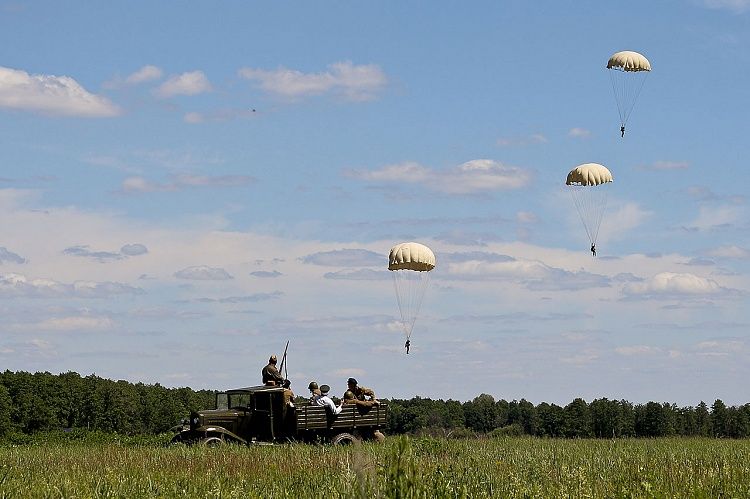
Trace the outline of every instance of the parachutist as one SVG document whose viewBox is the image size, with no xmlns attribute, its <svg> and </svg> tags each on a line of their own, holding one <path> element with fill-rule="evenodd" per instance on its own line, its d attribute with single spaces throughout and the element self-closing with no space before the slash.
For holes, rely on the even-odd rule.
<svg viewBox="0 0 750 499">
<path fill-rule="evenodd" d="M 625 130 L 625 126 L 621 126 L 621 130 L 620 128 L 621 133 L 621 137 L 624 137 Z"/>
<path fill-rule="evenodd" d="M 408 338 L 404 346 L 405 346 L 407 355 L 409 354 L 410 345 L 410 341 Z"/>
<path fill-rule="evenodd" d="M 595 244 L 592 244 L 590 249 L 592 253 L 593 256 L 596 257 L 596 249 Z"/>
</svg>

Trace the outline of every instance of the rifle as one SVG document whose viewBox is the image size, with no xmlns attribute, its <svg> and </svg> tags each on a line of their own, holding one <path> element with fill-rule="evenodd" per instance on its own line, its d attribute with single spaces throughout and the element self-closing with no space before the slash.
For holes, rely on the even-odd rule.
<svg viewBox="0 0 750 499">
<path fill-rule="evenodd" d="M 285 370 L 284 369 L 285 361 L 287 357 L 287 351 L 289 344 L 289 340 L 287 340 L 285 348 L 280 367 L 279 371 Z M 284 376 L 285 379 L 288 379 L 288 371 L 285 371 Z"/>
</svg>

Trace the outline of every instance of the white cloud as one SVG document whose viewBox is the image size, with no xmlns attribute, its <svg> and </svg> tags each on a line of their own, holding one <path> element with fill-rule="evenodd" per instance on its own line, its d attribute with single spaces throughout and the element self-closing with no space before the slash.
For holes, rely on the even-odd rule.
<svg viewBox="0 0 750 499">
<path fill-rule="evenodd" d="M 589 350 L 585 352 L 578 352 L 568 356 L 561 356 L 559 360 L 563 363 L 572 365 L 577 366 L 584 366 L 592 363 L 598 359 L 600 355 L 595 351 Z"/>
<path fill-rule="evenodd" d="M 742 207 L 733 205 L 705 206 L 700 207 L 698 216 L 687 226 L 688 229 L 695 230 L 709 230 L 727 227 L 731 226 L 738 222 L 742 216 L 743 211 Z"/>
<path fill-rule="evenodd" d="M 348 269 L 325 273 L 323 277 L 327 279 L 338 280 L 367 281 L 373 281 L 388 280 L 392 278 L 388 270 L 383 270 L 363 269 L 349 270 Z"/>
<path fill-rule="evenodd" d="M 412 162 L 386 166 L 378 170 L 366 171 L 350 170 L 344 173 L 351 177 L 370 182 L 383 183 L 408 183 L 423 186 L 431 190 L 454 195 L 461 195 L 479 192 L 508 190 L 521 188 L 527 185 L 531 180 L 531 172 L 518 167 L 508 166 L 497 161 L 486 159 L 479 159 L 467 162 L 452 168 L 440 170 L 434 170 Z"/>
<path fill-rule="evenodd" d="M 533 224 L 538 222 L 539 220 L 538 216 L 532 212 L 524 211 L 519 211 L 516 215 L 516 219 L 519 223 L 526 224 Z"/>
<path fill-rule="evenodd" d="M 716 281 L 689 273 L 683 273 L 663 272 L 641 282 L 634 282 L 626 283 L 623 287 L 623 293 L 629 296 L 657 297 L 716 295 L 730 291 L 720 286 Z"/>
<path fill-rule="evenodd" d="M 258 82 L 260 87 L 267 92 L 289 98 L 293 98 L 331 93 L 338 94 L 349 100 L 360 101 L 373 99 L 376 95 L 387 83 L 387 77 L 378 65 L 355 65 L 347 61 L 332 64 L 328 67 L 328 71 L 320 73 L 303 73 L 299 71 L 283 68 L 271 71 L 249 68 L 243 68 L 239 70 L 239 75 L 245 79 Z"/>
<path fill-rule="evenodd" d="M 77 297 L 82 298 L 104 298 L 118 295 L 129 294 L 135 295 L 144 293 L 141 289 L 123 283 L 109 282 L 76 281 L 70 285 L 50 279 L 29 279 L 24 275 L 12 273 L 0 275 L 0 296 L 6 297 L 55 298 Z"/>
<path fill-rule="evenodd" d="M 71 77 L 65 76 L 41 75 L 32 75 L 22 70 L 0 67 L 0 107 L 37 112 L 50 115 L 82 117 L 111 117 L 120 115 L 122 110 L 105 97 L 90 93 Z"/>
<path fill-rule="evenodd" d="M 254 177 L 243 175 L 210 176 L 182 174 L 173 177 L 173 180 L 169 182 L 153 182 L 141 176 L 132 176 L 124 179 L 121 188 L 124 193 L 174 192 L 189 188 L 196 188 L 237 187 L 251 184 L 256 180 Z"/>
<path fill-rule="evenodd" d="M 731 11 L 735 13 L 742 13 L 746 11 L 750 8 L 750 0 L 703 0 L 702 2 L 706 7 L 714 9 L 720 9 L 727 10 Z"/>
<path fill-rule="evenodd" d="M 94 331 L 100 331 L 109 330 L 113 328 L 115 324 L 110 318 L 106 317 L 80 316 L 63 317 L 46 319 L 41 321 L 16 325 L 14 329 L 19 330 L 44 332 L 49 331 L 69 331 L 73 332 Z"/>
<path fill-rule="evenodd" d="M 357 376 L 362 377 L 366 375 L 366 371 L 364 369 L 356 368 L 341 368 L 333 371 L 333 375 L 337 377 L 344 378 L 353 377 Z"/>
<path fill-rule="evenodd" d="M 88 246 L 82 245 L 70 247 L 63 250 L 63 254 L 74 256 L 91 258 L 99 262 L 103 262 L 123 259 L 125 256 L 119 253 L 102 251 L 91 251 Z"/>
<path fill-rule="evenodd" d="M 540 261 L 518 259 L 502 255 L 494 255 L 501 258 L 486 258 L 478 257 L 464 261 L 457 261 L 451 258 L 443 267 L 443 272 L 440 276 L 446 279 L 477 281 L 507 280 L 519 283 L 528 289 L 536 291 L 577 290 L 591 288 L 610 287 L 610 280 L 605 276 L 582 271 L 570 271 L 560 268 L 550 266 Z"/>
<path fill-rule="evenodd" d="M 121 253 L 128 256 L 137 256 L 149 253 L 147 247 L 141 244 L 136 243 L 134 244 L 127 244 L 121 247 Z"/>
<path fill-rule="evenodd" d="M 88 245 L 78 245 L 69 247 L 63 250 L 63 254 L 71 256 L 90 258 L 101 263 L 112 261 L 122 260 L 130 256 L 138 256 L 148 253 L 148 249 L 143 244 L 129 244 L 121 247 L 120 252 L 100 251 L 90 250 Z"/>
<path fill-rule="evenodd" d="M 652 216 L 652 212 L 642 209 L 638 203 L 632 202 L 621 204 L 612 203 L 605 212 L 602 224 L 599 233 L 599 241 L 604 242 L 611 240 L 616 240 L 626 236 L 627 232 L 639 226 Z"/>
<path fill-rule="evenodd" d="M 384 262 L 384 256 L 372 251 L 361 249 L 343 249 L 330 251 L 319 252 L 301 257 L 300 260 L 304 263 L 324 266 L 341 267 L 364 267 L 381 266 Z"/>
<path fill-rule="evenodd" d="M 260 278 L 277 278 L 282 276 L 283 274 L 280 272 L 275 270 L 273 271 L 255 271 L 250 273 L 249 275 Z"/>
<path fill-rule="evenodd" d="M 146 65 L 130 75 L 125 80 L 125 84 L 134 85 L 162 78 L 163 72 L 161 68 L 151 65 Z"/>
<path fill-rule="evenodd" d="M 496 140 L 497 145 L 503 147 L 520 146 L 524 146 L 536 144 L 540 144 L 547 143 L 548 139 L 542 134 L 537 133 L 526 136 L 518 137 L 508 137 L 500 138 Z"/>
<path fill-rule="evenodd" d="M 216 268 L 205 266 L 193 266 L 181 270 L 175 273 L 174 276 L 179 279 L 196 280 L 227 280 L 234 278 L 222 268 Z"/>
<path fill-rule="evenodd" d="M 195 95 L 211 91 L 212 87 L 208 79 L 202 71 L 198 71 L 187 72 L 177 75 L 171 77 L 155 90 L 156 95 L 163 98 L 167 98 L 182 95 Z"/>
<path fill-rule="evenodd" d="M 271 300 L 275 300 L 280 298 L 285 294 L 279 290 L 271 293 L 257 293 L 252 295 L 238 296 L 232 296 L 220 298 L 199 298 L 194 301 L 205 303 L 239 304 L 242 303 L 252 303 Z"/>
<path fill-rule="evenodd" d="M 632 346 L 624 346 L 615 348 L 615 350 L 618 354 L 626 356 L 634 356 L 651 355 L 656 354 L 661 352 L 661 348 L 644 345 L 636 345 Z"/>
<path fill-rule="evenodd" d="M 722 258 L 741 259 L 743 260 L 750 259 L 750 250 L 746 248 L 733 245 L 719 247 L 709 251 L 707 255 Z"/>
<path fill-rule="evenodd" d="M 575 138 L 587 138 L 591 136 L 591 134 L 590 130 L 575 127 L 571 129 L 570 129 L 568 133 L 568 136 Z"/>
</svg>

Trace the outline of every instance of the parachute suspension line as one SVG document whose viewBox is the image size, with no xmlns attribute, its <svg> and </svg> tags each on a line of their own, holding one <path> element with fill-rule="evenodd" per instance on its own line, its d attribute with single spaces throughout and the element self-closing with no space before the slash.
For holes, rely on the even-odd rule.
<svg viewBox="0 0 750 499">
<path fill-rule="evenodd" d="M 393 270 L 393 281 L 400 313 L 402 327 L 407 340 L 409 340 L 429 282 L 430 273 L 425 271 Z"/>
<path fill-rule="evenodd" d="M 628 72 L 618 69 L 609 69 L 610 79 L 620 118 L 621 126 L 625 126 L 627 123 L 643 87 L 649 71 Z"/>
<path fill-rule="evenodd" d="M 618 92 L 618 86 L 616 80 L 617 79 L 614 74 L 614 70 L 610 70 L 609 74 L 614 96 L 618 110 L 618 114 L 620 118 L 621 126 L 625 125 L 624 117 L 620 101 L 622 100 L 617 96 L 624 94 L 624 87 L 622 92 Z M 623 81 L 623 88 L 624 86 L 624 79 Z"/>
<path fill-rule="evenodd" d="M 595 241 L 589 228 L 586 222 L 587 216 L 587 211 L 584 200 L 584 196 L 579 192 L 581 188 L 576 186 L 573 186 L 570 191 L 575 205 L 580 218 L 590 242 L 590 244 L 594 244 Z"/>
<path fill-rule="evenodd" d="M 592 244 L 595 244 L 597 240 L 604 213 L 606 210 L 607 198 L 608 198 L 606 190 L 600 189 L 601 191 L 597 197 L 599 198 L 597 205 L 594 209 L 594 224 L 592 228 L 593 236 Z"/>
<path fill-rule="evenodd" d="M 583 226 L 589 239 L 589 244 L 595 244 L 597 240 L 606 207 L 608 194 L 605 186 L 589 186 L 571 185 L 570 189 L 572 197 Z"/>
</svg>

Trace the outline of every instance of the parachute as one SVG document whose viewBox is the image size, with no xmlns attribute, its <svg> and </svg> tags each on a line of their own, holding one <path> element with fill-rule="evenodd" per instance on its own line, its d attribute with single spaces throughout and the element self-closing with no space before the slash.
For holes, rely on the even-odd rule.
<svg viewBox="0 0 750 499">
<path fill-rule="evenodd" d="M 406 337 L 405 347 L 409 352 L 410 337 L 426 291 L 429 281 L 430 271 L 434 269 L 436 260 L 433 251 L 426 246 L 415 242 L 399 243 L 391 248 L 389 255 L 389 264 L 388 269 L 393 272 L 393 280 L 399 309 L 401 316 L 402 329 Z"/>
<path fill-rule="evenodd" d="M 612 55 L 608 61 L 607 66 L 621 122 L 621 130 L 624 136 L 624 128 L 628 120 L 651 68 L 650 62 L 642 54 L 631 51 L 621 51 Z"/>
<path fill-rule="evenodd" d="M 571 193 L 576 207 L 591 244 L 595 245 L 606 206 L 608 190 L 607 185 L 613 182 L 613 177 L 610 171 L 602 165 L 595 163 L 586 163 L 576 167 L 567 174 L 566 184 Z"/>
</svg>

